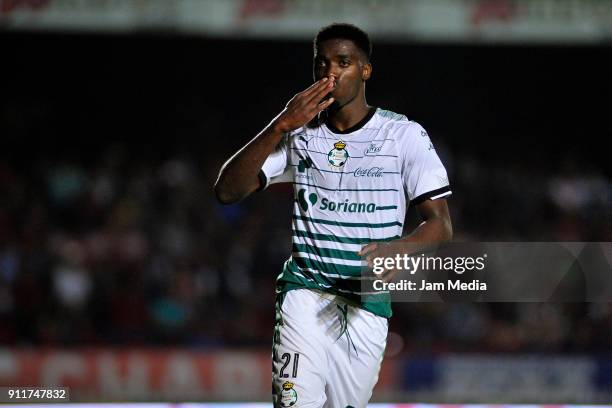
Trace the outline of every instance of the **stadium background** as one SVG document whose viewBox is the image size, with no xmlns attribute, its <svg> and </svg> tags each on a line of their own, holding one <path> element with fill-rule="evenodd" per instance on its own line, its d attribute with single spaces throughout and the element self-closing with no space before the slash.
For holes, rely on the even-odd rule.
<svg viewBox="0 0 612 408">
<path fill-rule="evenodd" d="M 448 170 L 454 192 L 450 204 L 456 239 L 488 241 L 612 241 L 611 190 L 608 153 L 612 60 L 609 11 L 604 2 L 542 1 L 551 11 L 540 29 L 532 1 L 438 1 L 429 31 L 383 30 L 381 21 L 363 19 L 371 2 L 316 2 L 321 9 L 292 11 L 301 1 L 176 1 L 193 12 L 189 24 L 168 18 L 165 2 L 137 1 L 138 11 L 111 1 L 0 1 L 1 84 L 0 122 L 0 385 L 70 385 L 73 401 L 267 401 L 269 397 L 270 340 L 273 321 L 274 280 L 290 250 L 291 187 L 278 185 L 235 206 L 216 204 L 211 188 L 221 163 L 263 127 L 293 95 L 311 83 L 311 39 L 317 27 L 334 20 L 355 21 L 372 32 L 374 73 L 367 88 L 368 103 L 406 114 L 426 127 Z M 447 403 L 609 403 L 612 399 L 612 307 L 609 303 L 395 304 L 386 358 L 373 401 Z M 448 9 L 459 5 L 470 15 L 457 36 L 441 30 Z M 292 28 L 288 14 L 324 13 L 329 4 L 343 5 L 337 18 L 320 18 Z M 234 3 L 236 20 L 214 19 L 215 11 Z M 405 9 L 424 7 L 425 1 L 412 1 Z M 417 220 L 411 210 L 408 230 Z M 200 10 L 203 26 L 195 25 Z"/>
</svg>

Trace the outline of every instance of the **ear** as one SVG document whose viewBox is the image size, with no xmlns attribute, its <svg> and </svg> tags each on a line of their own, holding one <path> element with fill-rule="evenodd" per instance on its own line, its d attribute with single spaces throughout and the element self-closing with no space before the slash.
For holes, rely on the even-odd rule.
<svg viewBox="0 0 612 408">
<path fill-rule="evenodd" d="M 371 63 L 367 62 L 369 63 L 364 64 L 362 68 L 362 80 L 367 81 L 371 76 L 372 71 L 372 67 Z"/>
</svg>

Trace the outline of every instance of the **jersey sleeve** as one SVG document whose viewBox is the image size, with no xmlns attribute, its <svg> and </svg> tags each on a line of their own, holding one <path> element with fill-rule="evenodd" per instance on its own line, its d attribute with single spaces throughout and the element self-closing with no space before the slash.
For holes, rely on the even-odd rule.
<svg viewBox="0 0 612 408">
<path fill-rule="evenodd" d="M 422 126 L 415 122 L 410 122 L 403 136 L 400 146 L 400 155 L 402 159 L 402 164 L 401 168 L 404 190 L 411 203 L 418 204 L 428 199 L 436 199 L 448 196 L 452 193 L 450 187 L 446 170 L 435 150 L 429 136 Z"/>
<path fill-rule="evenodd" d="M 259 174 L 260 182 L 260 191 L 272 184 L 291 181 L 291 177 L 290 166 L 288 166 L 288 151 L 287 142 L 290 136 L 289 135 L 285 135 L 282 140 L 273 152 L 268 157 L 264 163 Z"/>
</svg>

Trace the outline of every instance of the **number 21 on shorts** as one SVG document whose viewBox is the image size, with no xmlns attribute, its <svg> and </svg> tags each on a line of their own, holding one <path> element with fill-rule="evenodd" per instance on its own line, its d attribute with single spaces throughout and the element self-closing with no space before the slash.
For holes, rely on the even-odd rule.
<svg viewBox="0 0 612 408">
<path fill-rule="evenodd" d="M 287 373 L 285 373 L 285 370 L 289 365 L 291 361 L 291 353 L 282 353 L 281 359 L 285 361 L 280 371 L 280 378 L 288 378 L 291 376 Z M 298 370 L 299 358 L 299 353 L 294 353 L 293 358 L 293 363 L 291 377 L 296 379 Z"/>
</svg>

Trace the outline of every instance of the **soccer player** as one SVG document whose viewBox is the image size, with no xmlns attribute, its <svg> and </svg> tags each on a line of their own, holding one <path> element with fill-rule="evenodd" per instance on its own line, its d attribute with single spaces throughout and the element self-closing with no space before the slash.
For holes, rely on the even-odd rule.
<svg viewBox="0 0 612 408">
<path fill-rule="evenodd" d="M 385 347 L 391 309 L 387 294 L 381 292 L 382 299 L 363 296 L 361 284 L 364 259 L 371 263 L 373 258 L 399 254 L 404 244 L 447 242 L 451 239 L 452 231 L 446 198 L 451 193 L 446 172 L 425 130 L 417 123 L 400 114 L 370 106 L 366 103 L 365 84 L 372 74 L 370 38 L 361 29 L 349 24 L 333 24 L 320 30 L 314 40 L 314 84 L 294 96 L 282 111 L 257 135 L 224 164 L 215 185 L 215 192 L 221 203 L 234 203 L 273 183 L 292 182 L 294 189 L 292 252 L 277 280 L 276 321 L 273 344 L 273 398 L 275 407 L 365 407 L 376 384 Z M 423 222 L 407 236 L 401 237 L 408 202 L 415 204 Z"/>
</svg>

